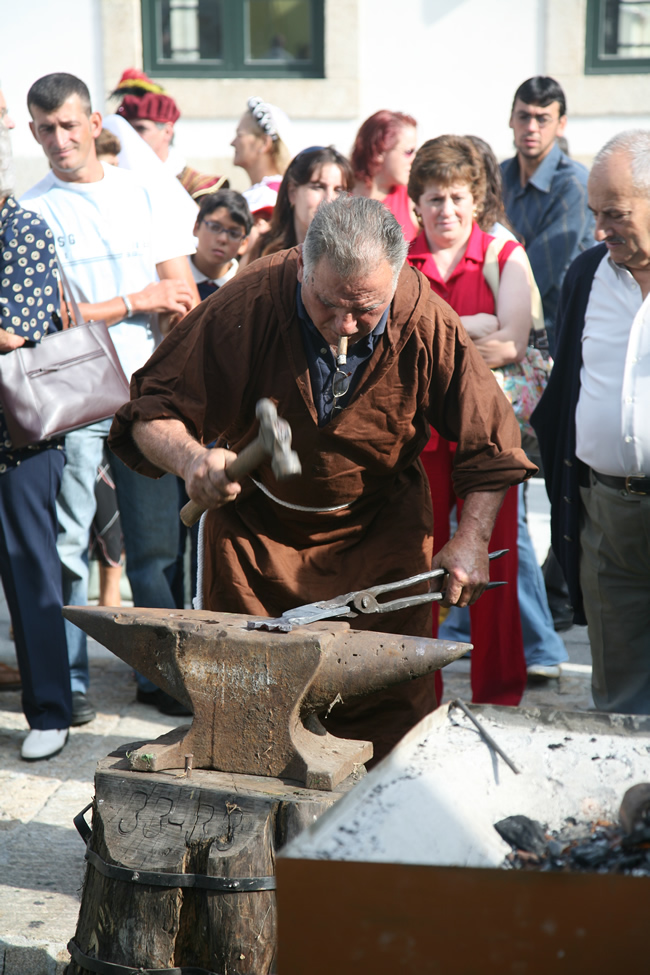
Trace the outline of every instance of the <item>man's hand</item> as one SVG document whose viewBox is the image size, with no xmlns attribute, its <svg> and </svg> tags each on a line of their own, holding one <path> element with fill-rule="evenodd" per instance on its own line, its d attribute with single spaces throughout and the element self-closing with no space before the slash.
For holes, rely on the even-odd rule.
<svg viewBox="0 0 650 975">
<path fill-rule="evenodd" d="M 0 353 L 9 352 L 25 344 L 25 338 L 0 328 Z"/>
<path fill-rule="evenodd" d="M 191 436 L 181 421 L 173 419 L 157 419 L 150 421 L 136 421 L 132 427 L 133 438 L 145 457 L 161 469 L 184 478 L 189 497 L 204 509 L 220 507 L 234 499 L 241 492 L 241 485 L 228 479 L 224 472 L 226 465 L 237 457 L 234 452 L 219 448 L 207 449 Z"/>
<path fill-rule="evenodd" d="M 152 282 L 139 292 L 128 292 L 126 296 L 132 307 L 134 314 L 143 314 L 158 313 L 172 318 L 175 323 L 188 313 L 194 305 L 194 292 L 190 283 L 180 278 L 166 278 L 157 282 Z M 108 326 L 121 322 L 127 317 L 125 303 L 121 295 L 102 302 L 92 303 L 79 302 L 79 307 L 83 321 L 104 320 Z"/>
<path fill-rule="evenodd" d="M 135 313 L 175 313 L 179 315 L 184 315 L 192 308 L 194 296 L 188 283 L 181 279 L 165 279 L 146 286 L 142 291 L 128 295 Z"/>
<path fill-rule="evenodd" d="M 188 458 L 183 474 L 187 492 L 190 498 L 205 509 L 221 507 L 234 499 L 242 491 L 239 483 L 230 481 L 223 470 L 228 463 L 234 461 L 237 455 L 231 451 L 219 448 L 207 449 L 197 445 L 199 449 L 193 452 Z"/>
<path fill-rule="evenodd" d="M 446 594 L 441 604 L 445 606 L 457 605 L 462 608 L 475 602 L 484 591 L 489 580 L 488 544 L 464 535 L 459 529 L 454 536 L 432 559 L 432 569 L 444 568 L 448 574 L 446 578 Z"/>
<path fill-rule="evenodd" d="M 432 559 L 432 569 L 443 568 L 447 571 L 446 593 L 442 606 L 456 605 L 462 608 L 475 602 L 484 591 L 489 581 L 488 546 L 497 514 L 506 491 L 470 493 L 465 500 L 458 528 L 455 535 Z"/>
</svg>

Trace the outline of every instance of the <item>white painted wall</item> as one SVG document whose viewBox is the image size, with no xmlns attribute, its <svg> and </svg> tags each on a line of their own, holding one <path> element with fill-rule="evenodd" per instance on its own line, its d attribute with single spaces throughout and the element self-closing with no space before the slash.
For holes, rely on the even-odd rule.
<svg viewBox="0 0 650 975">
<path fill-rule="evenodd" d="M 399 0 L 362 0 L 360 34 L 362 40 L 361 63 L 361 103 L 365 118 L 380 108 L 407 111 L 418 120 L 420 141 L 445 133 L 475 134 L 487 140 L 499 156 L 510 155 L 512 142 L 507 124 L 514 92 L 522 81 L 541 70 L 543 65 L 543 24 L 544 0 Z"/>
<path fill-rule="evenodd" d="M 332 144 L 347 154 L 360 122 L 379 108 L 407 111 L 419 121 L 419 141 L 447 132 L 476 134 L 488 140 L 501 159 L 513 153 L 508 121 L 513 94 L 520 83 L 535 73 L 544 73 L 554 52 L 547 48 L 548 11 L 556 8 L 559 0 L 359 0 L 359 118 L 354 120 L 294 121 L 294 150 L 313 144 Z M 47 171 L 42 153 L 29 132 L 25 96 L 33 80 L 48 72 L 65 70 L 82 77 L 89 85 L 95 108 L 105 111 L 107 91 L 103 87 L 101 0 L 26 0 L 0 0 L 2 23 L 11 25 L 12 44 L 7 35 L 0 64 L 0 78 L 17 127 L 12 136 L 18 171 L 18 191 L 24 191 Z M 192 164 L 211 172 L 227 172 L 235 189 L 247 186 L 246 174 L 231 167 L 231 141 L 236 123 L 229 119 L 182 119 L 177 126 L 177 147 Z M 567 133 L 573 155 L 588 160 L 613 133 L 635 125 L 650 127 L 650 116 L 629 117 L 605 114 L 571 112 L 572 94 L 570 82 L 566 87 L 570 112 Z M 562 37 L 566 35 L 573 10 L 573 33 L 583 36 L 583 0 L 570 0 L 563 6 Z M 265 96 L 264 82 L 252 81 L 251 92 Z M 559 39 L 551 30 L 548 39 L 556 49 Z M 19 38 L 29 38 L 28 57 Z"/>
<path fill-rule="evenodd" d="M 105 99 L 103 88 L 100 0 L 26 0 L 0 0 L 0 16 L 3 27 L 2 55 L 0 59 L 0 80 L 12 116 L 17 125 L 12 134 L 13 151 L 17 162 L 17 189 L 21 193 L 45 174 L 48 167 L 40 147 L 34 140 L 28 128 L 29 116 L 26 104 L 26 95 L 32 83 L 40 77 L 51 72 L 70 72 L 83 79 L 89 87 L 94 107 L 103 112 Z"/>
</svg>

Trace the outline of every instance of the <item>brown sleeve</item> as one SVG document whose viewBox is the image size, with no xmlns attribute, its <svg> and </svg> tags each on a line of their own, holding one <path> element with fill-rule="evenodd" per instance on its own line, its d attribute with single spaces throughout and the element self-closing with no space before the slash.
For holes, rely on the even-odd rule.
<svg viewBox="0 0 650 975">
<path fill-rule="evenodd" d="M 109 440 L 110 447 L 130 468 L 151 477 L 159 477 L 164 473 L 144 457 L 132 437 L 132 423 L 159 419 L 177 419 L 184 423 L 190 434 L 202 443 L 210 443 L 230 428 L 238 417 L 250 414 L 254 419 L 254 402 L 248 411 L 246 392 L 249 377 L 260 357 L 265 354 L 265 338 L 276 319 L 273 302 L 269 300 L 268 274 L 262 261 L 240 273 L 224 288 L 220 289 L 181 321 L 164 340 L 145 365 L 132 376 L 130 399 L 115 415 Z"/>
<path fill-rule="evenodd" d="M 435 321 L 433 340 L 433 371 L 429 394 L 428 419 L 432 426 L 446 439 L 457 443 L 453 478 L 455 493 L 462 498 L 474 491 L 497 491 L 521 482 L 538 471 L 522 450 L 519 426 L 511 406 L 456 315 L 441 299 L 432 295 Z"/>
</svg>

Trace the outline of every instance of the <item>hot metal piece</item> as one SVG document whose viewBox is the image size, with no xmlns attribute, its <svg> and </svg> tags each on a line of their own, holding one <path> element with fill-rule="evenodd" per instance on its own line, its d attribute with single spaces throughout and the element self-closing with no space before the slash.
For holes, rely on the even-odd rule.
<svg viewBox="0 0 650 975">
<path fill-rule="evenodd" d="M 152 743 L 140 746 L 128 755 L 131 768 L 146 771 L 185 767 L 185 756 L 193 754 L 193 768 L 290 778 L 313 788 L 331 790 L 373 754 L 370 742 L 339 739 L 327 734 L 317 716 L 338 700 L 349 701 L 437 670 L 466 653 L 469 645 L 408 636 L 353 630 L 343 622 L 327 622 L 307 628 L 299 627 L 284 637 L 247 628 L 248 616 L 194 610 L 126 609 L 117 610 L 103 607 L 65 607 L 64 615 L 195 713 L 193 723 L 173 730 Z"/>
</svg>

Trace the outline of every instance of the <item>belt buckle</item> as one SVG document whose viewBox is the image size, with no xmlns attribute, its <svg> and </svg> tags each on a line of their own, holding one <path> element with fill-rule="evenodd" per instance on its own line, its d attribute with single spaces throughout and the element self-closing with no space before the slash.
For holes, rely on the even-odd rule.
<svg viewBox="0 0 650 975">
<path fill-rule="evenodd" d="M 625 477 L 625 485 L 627 493 L 639 496 L 646 496 L 649 492 L 646 490 L 636 490 L 631 486 L 631 482 L 639 480 L 644 481 L 648 480 L 647 476 L 639 475 L 629 475 Z"/>
</svg>

